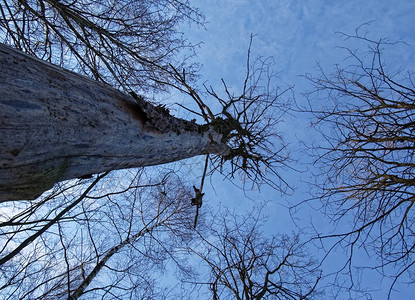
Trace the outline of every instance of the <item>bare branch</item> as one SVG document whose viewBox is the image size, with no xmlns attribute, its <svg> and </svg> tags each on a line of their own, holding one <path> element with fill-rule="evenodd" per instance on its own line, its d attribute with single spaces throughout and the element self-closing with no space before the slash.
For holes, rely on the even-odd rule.
<svg viewBox="0 0 415 300">
<path fill-rule="evenodd" d="M 374 268 L 386 276 L 391 276 L 395 282 L 404 272 L 408 272 L 413 264 L 413 251 L 415 243 L 413 232 L 414 215 L 413 206 L 415 199 L 415 87 L 412 80 L 412 73 L 399 71 L 395 72 L 388 68 L 382 57 L 383 47 L 398 45 L 384 40 L 374 41 L 357 31 L 356 36 L 343 35 L 348 39 L 357 39 L 366 43 L 371 51 L 365 54 L 347 49 L 352 64 L 344 68 L 338 66 L 333 74 L 328 75 L 323 72 L 320 77 L 306 76 L 314 84 L 315 90 L 308 95 L 311 109 L 316 119 L 314 126 L 322 135 L 326 145 L 314 149 L 317 156 L 316 163 L 323 173 L 316 174 L 317 178 L 325 178 L 325 182 L 317 181 L 318 189 L 316 197 L 322 200 L 324 212 L 337 224 L 350 217 L 354 218 L 351 226 L 342 233 L 325 236 L 339 239 L 339 243 L 351 248 L 355 245 L 361 246 L 369 253 L 376 253 L 381 263 Z M 325 108 L 316 108 L 320 99 L 325 99 Z M 395 274 L 387 273 L 385 267 L 392 264 Z"/>
<path fill-rule="evenodd" d="M 205 234 L 199 233 L 202 243 L 189 250 L 204 261 L 211 273 L 209 279 L 202 278 L 192 284 L 201 284 L 210 283 L 210 289 L 214 297 L 241 299 L 259 299 L 273 297 L 280 299 L 310 299 L 317 295 L 316 286 L 319 280 L 319 272 L 315 265 L 315 261 L 311 259 L 305 249 L 305 245 L 300 242 L 298 235 L 288 236 L 284 235 L 267 237 L 261 236 L 261 227 L 264 223 L 264 218 L 260 209 L 256 209 L 241 217 L 228 211 L 219 217 L 215 215 L 215 221 L 207 225 Z"/>
</svg>

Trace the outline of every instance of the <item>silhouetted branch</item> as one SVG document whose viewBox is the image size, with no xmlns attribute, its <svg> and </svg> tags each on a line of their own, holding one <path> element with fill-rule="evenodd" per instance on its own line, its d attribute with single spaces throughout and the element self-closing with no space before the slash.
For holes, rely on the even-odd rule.
<svg viewBox="0 0 415 300">
<path fill-rule="evenodd" d="M 212 169 L 211 173 L 217 170 L 223 173 L 228 178 L 234 178 L 238 173 L 244 184 L 249 183 L 253 186 L 259 186 L 263 184 L 267 184 L 281 191 L 287 191 L 288 185 L 281 175 L 279 169 L 286 167 L 289 160 L 288 151 L 278 131 L 277 125 L 288 108 L 288 104 L 283 99 L 286 93 L 290 92 L 291 88 L 280 91 L 275 85 L 274 61 L 271 57 L 263 59 L 259 57 L 252 62 L 251 51 L 253 36 L 251 36 L 247 57 L 246 72 L 240 94 L 234 94 L 222 79 L 225 97 L 218 94 L 213 87 L 204 86 L 207 95 L 220 105 L 220 111 L 215 113 L 210 107 L 215 105 L 207 103 L 209 98 L 203 100 L 200 92 L 190 86 L 186 79 L 185 71 L 180 72 L 172 67 L 177 83 L 176 87 L 181 91 L 191 97 L 199 107 L 201 117 L 215 130 L 223 135 L 223 141 L 227 143 L 231 149 L 229 154 L 224 156 L 211 156 Z"/>
<path fill-rule="evenodd" d="M 193 55 L 191 45 L 181 38 L 177 31 L 177 24 L 186 21 L 203 24 L 203 17 L 199 11 L 189 5 L 187 1 L 166 0 L 158 1 L 121 1 L 107 0 L 98 2 L 89 0 L 75 1 L 40 0 L 20 1 L 7 1 L 0 3 L 0 39 L 4 42 L 40 58 L 87 75 L 97 80 L 128 90 L 134 89 L 158 91 L 161 87 L 155 79 L 163 78 L 169 82 L 170 75 L 166 67 L 181 50 L 190 49 L 189 55 Z M 187 58 L 177 65 L 182 66 Z M 192 67 L 188 66 L 188 72 Z"/>
<path fill-rule="evenodd" d="M 376 253 L 381 261 L 375 268 L 386 276 L 392 276 L 396 280 L 413 265 L 413 251 L 415 244 L 412 225 L 414 221 L 413 205 L 415 200 L 415 88 L 410 72 L 393 72 L 391 66 L 387 66 L 382 56 L 385 47 L 396 44 L 385 40 L 374 41 L 356 31 L 356 36 L 343 35 L 347 39 L 357 39 L 369 46 L 369 52 L 363 54 L 357 51 L 346 49 L 351 64 L 344 68 L 338 66 L 333 74 L 321 73 L 320 77 L 306 76 L 314 84 L 315 90 L 308 95 L 311 110 L 316 119 L 315 126 L 323 138 L 326 144 L 314 150 L 317 156 L 316 165 L 322 170 L 322 174 L 316 174 L 318 191 L 316 196 L 322 200 L 325 211 L 336 224 L 346 218 L 353 218 L 352 226 L 340 233 L 324 236 L 328 238 L 338 238 L 339 244 L 351 248 L 361 246 L 369 253 Z M 325 100 L 324 109 L 316 108 L 320 98 Z M 392 266 L 396 270 L 394 274 L 389 274 L 385 266 Z M 325 182 L 321 183 L 320 178 L 325 178 Z"/>
<path fill-rule="evenodd" d="M 209 279 L 205 279 L 205 275 L 200 274 L 203 278 L 192 282 L 196 285 L 200 284 L 204 285 L 208 282 L 214 299 L 260 299 L 274 297 L 278 299 L 310 299 L 317 295 L 316 287 L 320 277 L 319 271 L 316 267 L 315 262 L 306 251 L 305 245 L 300 242 L 298 235 L 274 235 L 266 238 L 260 233 L 264 220 L 260 209 L 256 209 L 241 217 L 228 211 L 220 216 L 215 216 L 215 220 L 204 229 L 203 234 L 199 232 L 199 237 L 203 241 L 190 251 L 198 256 L 206 265 L 210 271 Z"/>
</svg>

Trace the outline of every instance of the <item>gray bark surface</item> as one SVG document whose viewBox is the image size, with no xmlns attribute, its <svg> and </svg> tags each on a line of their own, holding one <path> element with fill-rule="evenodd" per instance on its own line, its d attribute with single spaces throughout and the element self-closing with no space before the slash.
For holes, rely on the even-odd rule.
<svg viewBox="0 0 415 300">
<path fill-rule="evenodd" d="M 222 136 L 211 128 L 207 130 L 194 123 L 173 117 L 163 107 L 156 107 L 138 97 L 133 97 L 104 84 L 100 83 L 32 57 L 4 45 L 0 43 L 0 201 L 27 199 L 34 199 L 53 186 L 56 182 L 111 170 L 162 164 L 207 153 L 225 154 L 229 149 L 221 141 Z"/>
</svg>

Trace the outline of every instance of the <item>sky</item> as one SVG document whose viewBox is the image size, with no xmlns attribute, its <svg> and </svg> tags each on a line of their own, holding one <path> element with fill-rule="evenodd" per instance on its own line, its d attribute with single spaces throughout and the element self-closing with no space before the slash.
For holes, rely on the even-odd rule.
<svg viewBox="0 0 415 300">
<path fill-rule="evenodd" d="M 205 28 L 192 27 L 184 32 L 192 43 L 203 42 L 198 50 L 197 61 L 203 64 L 202 75 L 203 81 L 217 89 L 221 88 L 220 78 L 224 79 L 229 87 L 236 90 L 241 84 L 244 76 L 247 50 L 251 33 L 255 35 L 252 48 L 253 56 L 274 57 L 278 74 L 278 85 L 282 88 L 294 85 L 296 102 L 304 101 L 302 93 L 310 89 L 309 83 L 302 76 L 306 74 L 319 75 L 316 69 L 317 63 L 327 71 L 331 71 L 335 65 L 344 63 L 346 54 L 340 46 L 347 46 L 353 49 L 363 46 L 350 40 L 345 41 L 340 33 L 354 34 L 356 28 L 363 24 L 369 23 L 361 27 L 361 33 L 367 32 L 368 36 L 373 39 L 388 38 L 393 41 L 400 40 L 407 43 L 392 52 L 386 52 L 386 61 L 393 66 L 414 69 L 415 49 L 415 1 L 411 0 L 390 1 L 386 0 L 349 1 L 309 0 L 304 1 L 286 0 L 257 1 L 241 0 L 208 0 L 201 1 L 191 0 L 192 5 L 200 8 L 206 17 L 207 24 Z M 292 196 L 282 196 L 277 192 L 266 188 L 260 192 L 249 194 L 250 198 L 260 198 L 271 201 L 268 211 L 271 223 L 267 229 L 271 232 L 288 232 L 295 228 L 286 208 L 287 201 L 294 202 L 302 200 L 308 196 L 307 188 L 300 182 L 307 179 L 308 173 L 287 172 L 285 176 L 296 189 Z M 233 186 L 217 178 L 207 189 L 207 201 L 218 202 L 238 209 L 252 205 L 253 200 L 245 197 L 244 193 Z M 301 157 L 301 151 L 298 139 L 307 139 L 310 133 L 307 119 L 296 116 L 285 120 L 279 128 L 290 145 L 292 155 L 307 164 L 307 158 Z M 364 278 L 363 282 L 380 291 L 372 294 L 374 299 L 385 299 L 389 282 L 372 274 L 368 278 Z M 398 293 L 392 294 L 392 299 L 407 299 L 415 293 L 415 287 L 400 284 Z M 301 215 L 325 226 L 325 220 L 318 215 L 306 212 Z"/>
<path fill-rule="evenodd" d="M 183 28 L 185 36 L 195 44 L 202 42 L 197 50 L 198 55 L 194 60 L 203 65 L 201 81 L 217 90 L 222 90 L 221 77 L 225 80 L 229 88 L 236 91 L 240 88 L 245 75 L 246 57 L 251 34 L 255 35 L 252 47 L 252 56 L 273 57 L 278 75 L 276 83 L 281 89 L 293 86 L 295 99 L 299 103 L 305 100 L 302 94 L 311 88 L 304 75 L 309 74 L 318 75 L 316 68 L 317 63 L 329 72 L 336 64 L 344 62 L 345 53 L 341 46 L 353 48 L 362 46 L 345 40 L 340 33 L 353 34 L 356 28 L 363 24 L 368 24 L 360 28 L 362 32 L 368 32 L 368 36 L 373 39 L 387 38 L 404 41 L 406 45 L 393 52 L 387 52 L 386 60 L 393 66 L 414 69 L 415 53 L 415 0 L 346 0 L 342 1 L 326 0 L 189 0 L 192 4 L 200 9 L 206 17 L 205 29 L 194 25 L 189 28 Z M 294 189 L 293 195 L 284 195 L 270 188 L 264 187 L 259 191 L 245 192 L 226 181 L 220 176 L 216 176 L 205 185 L 205 203 L 213 207 L 221 205 L 242 213 L 261 200 L 268 201 L 266 214 L 270 217 L 264 233 L 289 233 L 293 230 L 298 230 L 291 217 L 287 208 L 288 203 L 295 203 L 310 197 L 307 187 L 303 182 L 309 180 L 310 173 L 306 172 L 301 173 L 288 170 L 282 170 L 284 176 Z M 300 161 L 293 167 L 303 171 L 311 161 L 303 154 L 299 140 L 313 139 L 308 119 L 297 114 L 286 118 L 277 128 L 289 144 L 292 157 Z M 390 282 L 373 273 L 364 273 L 362 277 L 365 286 L 380 290 L 372 294 L 373 299 L 385 299 Z M 302 209 L 297 226 L 306 226 L 311 220 L 321 228 L 330 230 L 330 226 L 322 216 L 314 211 L 309 211 Z M 399 284 L 391 299 L 411 299 L 415 293 L 415 287 Z M 327 260 L 335 269 L 336 263 L 343 263 L 344 254 L 340 251 Z M 194 178 L 200 178 L 203 171 L 203 163 L 199 167 L 192 170 Z M 357 260 L 365 261 L 367 256 L 361 255 Z M 328 272 L 330 266 L 324 264 L 322 269 Z M 340 299 L 348 299 L 346 295 L 341 295 Z M 318 257 L 322 253 L 312 253 Z M 204 161 L 204 157 L 195 159 Z"/>
</svg>

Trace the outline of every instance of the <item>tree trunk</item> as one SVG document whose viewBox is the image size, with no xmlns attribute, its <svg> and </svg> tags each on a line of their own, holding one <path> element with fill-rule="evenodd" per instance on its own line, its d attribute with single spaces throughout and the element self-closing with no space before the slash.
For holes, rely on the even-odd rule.
<svg viewBox="0 0 415 300">
<path fill-rule="evenodd" d="M 165 108 L 153 106 L 139 97 L 133 97 L 108 86 L 45 62 L 0 44 L 0 201 L 27 199 L 33 199 L 52 187 L 54 183 L 64 180 L 115 169 L 156 165 L 208 153 L 226 154 L 229 148 L 221 142 L 221 135 L 212 129 L 171 116 Z"/>
</svg>

